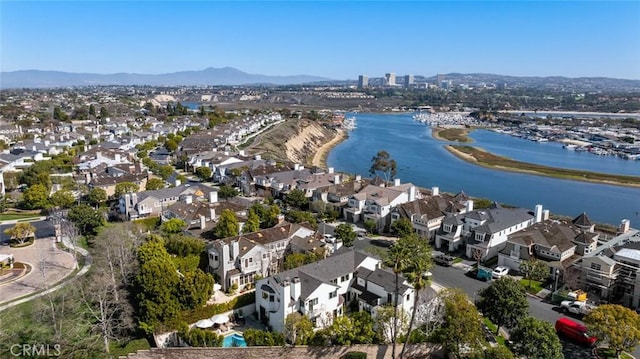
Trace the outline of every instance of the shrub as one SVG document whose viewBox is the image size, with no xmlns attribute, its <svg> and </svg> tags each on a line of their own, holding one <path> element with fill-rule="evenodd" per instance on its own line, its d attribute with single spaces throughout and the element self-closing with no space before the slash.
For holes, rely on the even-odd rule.
<svg viewBox="0 0 640 359">
<path fill-rule="evenodd" d="M 364 352 L 355 351 L 351 352 L 347 352 L 344 358 L 347 359 L 365 359 L 367 358 L 367 354 Z"/>
<path fill-rule="evenodd" d="M 158 217 L 149 217 L 151 218 L 147 218 L 136 220 L 135 219 L 135 223 L 142 225 L 144 229 L 148 231 L 156 229 L 159 226 L 160 222 L 160 218 Z"/>
</svg>

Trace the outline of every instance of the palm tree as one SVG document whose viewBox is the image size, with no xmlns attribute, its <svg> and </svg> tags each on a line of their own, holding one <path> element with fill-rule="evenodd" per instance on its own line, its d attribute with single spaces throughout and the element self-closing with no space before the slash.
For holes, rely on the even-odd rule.
<svg viewBox="0 0 640 359">
<path fill-rule="evenodd" d="M 394 317 L 392 337 L 392 358 L 395 359 L 396 344 L 397 338 L 398 314 L 399 279 L 399 274 L 405 272 L 408 266 L 410 258 L 413 254 L 408 250 L 412 249 L 409 246 L 405 245 L 399 240 L 392 245 L 383 260 L 383 264 L 388 267 L 391 268 L 395 275 L 394 309 Z"/>
<path fill-rule="evenodd" d="M 432 268 L 433 264 L 432 258 L 431 249 L 426 239 L 421 237 L 415 233 L 411 233 L 400 239 L 397 243 L 401 246 L 407 247 L 403 253 L 412 253 L 407 259 L 407 265 L 404 269 L 403 273 L 414 288 L 415 292 L 414 304 L 412 310 L 407 336 L 402 350 L 399 357 L 401 359 L 404 357 L 405 350 L 410 340 L 410 335 L 413 328 L 415 318 L 419 301 L 419 295 L 420 291 L 428 286 L 430 280 L 428 271 Z"/>
</svg>

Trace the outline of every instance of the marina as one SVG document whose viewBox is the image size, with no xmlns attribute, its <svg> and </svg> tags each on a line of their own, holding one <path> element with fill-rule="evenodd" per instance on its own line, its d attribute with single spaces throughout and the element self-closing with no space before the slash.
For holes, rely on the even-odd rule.
<svg viewBox="0 0 640 359">
<path fill-rule="evenodd" d="M 487 198 L 504 203 L 530 208 L 540 203 L 556 214 L 573 216 L 586 211 L 595 221 L 618 225 L 623 218 L 630 219 L 632 223 L 640 221 L 640 190 L 636 188 L 573 181 L 483 168 L 456 158 L 442 146 L 448 142 L 432 139 L 431 128 L 413 120 L 412 113 L 385 115 L 358 113 L 358 128 L 351 132 L 348 139 L 334 148 L 328 156 L 327 163 L 336 170 L 366 176 L 369 172 L 370 160 L 378 150 L 386 150 L 398 163 L 398 177 L 404 182 L 411 182 L 422 187 L 438 186 L 444 191 L 455 193 L 461 190 L 472 196 Z M 470 133 L 475 145 L 490 152 L 525 162 L 564 168 L 582 169 L 597 172 L 632 175 L 640 175 L 640 163 L 611 156 L 594 156 L 582 152 L 565 150 L 559 142 L 541 143 L 486 130 L 475 130 Z"/>
</svg>

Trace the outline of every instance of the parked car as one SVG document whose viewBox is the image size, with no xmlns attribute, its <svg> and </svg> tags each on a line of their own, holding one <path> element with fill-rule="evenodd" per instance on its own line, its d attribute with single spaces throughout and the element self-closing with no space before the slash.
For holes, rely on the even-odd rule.
<svg viewBox="0 0 640 359">
<path fill-rule="evenodd" d="M 501 266 L 497 266 L 492 272 L 492 278 L 497 279 L 498 279 L 508 274 L 509 270 L 509 268 Z"/>
<path fill-rule="evenodd" d="M 560 337 L 562 336 L 582 345 L 593 347 L 598 339 L 594 336 L 590 336 L 588 333 L 588 329 L 583 325 L 565 317 L 562 317 L 556 321 L 555 326 L 556 331 Z"/>
<path fill-rule="evenodd" d="M 452 266 L 454 262 L 455 258 L 455 257 L 450 256 L 442 254 L 438 255 L 433 258 L 434 263 L 444 266 Z"/>
<path fill-rule="evenodd" d="M 481 266 L 479 266 L 476 272 L 476 278 L 480 280 L 487 281 L 491 280 L 492 278 L 492 270 L 489 268 Z"/>
<path fill-rule="evenodd" d="M 574 314 L 579 316 L 583 316 L 587 314 L 596 307 L 583 301 L 561 301 L 561 308 L 565 314 L 570 314 L 568 313 Z"/>
</svg>

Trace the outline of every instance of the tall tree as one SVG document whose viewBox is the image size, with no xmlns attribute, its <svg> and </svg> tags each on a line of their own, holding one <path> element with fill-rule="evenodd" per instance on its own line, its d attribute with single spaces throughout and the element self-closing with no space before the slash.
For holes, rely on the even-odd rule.
<svg viewBox="0 0 640 359">
<path fill-rule="evenodd" d="M 485 288 L 478 293 L 480 297 L 476 304 L 479 310 L 488 318 L 497 325 L 497 334 L 499 331 L 500 327 L 513 328 L 524 318 L 528 315 L 528 302 L 525 288 L 515 279 L 505 276 L 493 282 L 489 287 Z"/>
<path fill-rule="evenodd" d="M 584 321 L 590 332 L 594 334 L 602 343 L 607 343 L 609 347 L 615 351 L 618 358 L 623 350 L 633 351 L 640 341 L 640 315 L 636 312 L 620 305 L 607 304 L 599 306 L 591 311 L 584 317 Z"/>
<path fill-rule="evenodd" d="M 483 340 L 483 333 L 480 324 L 480 317 L 478 312 L 464 292 L 457 288 L 445 289 L 441 294 L 445 305 L 445 311 L 444 322 L 440 330 L 440 336 L 442 339 L 445 350 L 450 353 L 454 354 L 457 358 L 461 358 L 464 349 L 470 349 L 475 352 L 481 348 Z"/>
<path fill-rule="evenodd" d="M 231 186 L 226 184 L 221 186 L 220 187 L 218 193 L 220 197 L 225 199 L 234 197 L 238 195 L 239 194 L 237 190 Z"/>
<path fill-rule="evenodd" d="M 407 265 L 403 271 L 404 276 L 408 279 L 409 283 L 413 285 L 415 295 L 408 332 L 411 333 L 415 321 L 419 300 L 420 291 L 426 288 L 429 284 L 428 272 L 433 266 L 432 255 L 432 251 L 426 239 L 420 237 L 414 231 L 399 239 L 396 243 L 401 246 L 405 246 L 407 248 L 402 252 L 413 253 L 408 259 Z M 405 349 L 407 345 L 404 345 L 400 355 L 400 359 L 404 358 Z M 410 338 L 409 334 L 404 344 L 408 344 Z"/>
<path fill-rule="evenodd" d="M 401 219 L 394 221 L 391 227 L 392 232 L 396 234 L 396 236 L 400 237 L 404 237 L 410 235 L 415 232 L 412 222 L 407 218 L 401 218 Z"/>
<path fill-rule="evenodd" d="M 87 197 L 87 201 L 92 205 L 96 207 L 100 206 L 99 205 L 107 200 L 107 194 L 105 190 L 101 188 L 93 187 L 95 188 L 90 189 L 88 194 Z"/>
<path fill-rule="evenodd" d="M 63 208 L 69 208 L 75 203 L 76 199 L 70 191 L 66 190 L 61 190 L 54 193 L 51 197 L 51 202 L 54 207 Z"/>
<path fill-rule="evenodd" d="M 512 349 L 519 357 L 549 359 L 563 359 L 562 346 L 553 326 L 548 322 L 531 317 L 527 317 L 522 319 L 511 333 L 510 340 L 513 342 Z"/>
<path fill-rule="evenodd" d="M 49 207 L 48 194 L 48 189 L 44 185 L 40 184 L 34 184 L 28 188 L 24 191 L 22 200 L 21 204 L 23 208 L 30 209 L 43 209 Z"/>
<path fill-rule="evenodd" d="M 34 226 L 27 222 L 17 222 L 13 227 L 5 229 L 4 233 L 8 235 L 11 239 L 22 245 L 26 242 L 28 238 L 34 237 L 36 229 Z"/>
<path fill-rule="evenodd" d="M 122 182 L 117 184 L 116 183 L 114 197 L 118 198 L 127 193 L 134 193 L 139 191 L 139 186 L 136 184 L 132 182 Z"/>
<path fill-rule="evenodd" d="M 309 200 L 306 196 L 304 191 L 299 189 L 293 189 L 287 194 L 285 198 L 285 202 L 290 205 L 299 209 L 303 209 L 307 207 Z"/>
<path fill-rule="evenodd" d="M 76 224 L 82 235 L 88 236 L 92 236 L 97 234 L 100 227 L 105 224 L 105 218 L 103 213 L 86 204 L 81 204 L 75 206 L 70 209 L 67 216 L 69 220 Z"/>
<path fill-rule="evenodd" d="M 309 318 L 297 312 L 287 315 L 284 325 L 284 334 L 288 342 L 293 345 L 306 345 L 313 335 L 313 325 Z"/>
<path fill-rule="evenodd" d="M 149 191 L 150 190 L 156 190 L 165 188 L 165 183 L 162 179 L 158 178 L 152 178 L 147 181 L 145 188 L 145 190 Z"/>
<path fill-rule="evenodd" d="M 393 298 L 394 319 L 392 333 L 393 333 L 392 342 L 392 358 L 395 358 L 396 346 L 398 330 L 398 307 L 399 285 L 399 278 L 400 274 L 406 271 L 409 266 L 409 257 L 413 254 L 408 251 L 407 246 L 401 245 L 396 242 L 391 247 L 383 259 L 383 264 L 388 267 L 394 272 L 395 278 L 395 286 Z"/>
<path fill-rule="evenodd" d="M 546 278 L 549 274 L 549 268 L 546 263 L 533 257 L 521 262 L 519 268 L 521 273 L 523 273 L 524 277 L 528 279 L 528 285 L 530 289 L 532 280 L 540 281 Z"/>
<path fill-rule="evenodd" d="M 206 181 L 210 179 L 211 179 L 212 172 L 210 168 L 208 167 L 201 166 L 201 167 L 196 168 L 195 172 L 196 176 L 202 180 L 202 181 Z"/>
<path fill-rule="evenodd" d="M 214 229 L 214 234 L 219 238 L 223 238 L 237 236 L 239 233 L 239 224 L 236 216 L 234 212 L 228 209 L 222 210 L 222 212 L 215 228 Z"/>
<path fill-rule="evenodd" d="M 351 225 L 347 223 L 342 223 L 335 228 L 334 232 L 337 238 L 342 241 L 344 246 L 349 247 L 353 246 L 353 242 L 357 237 L 357 233 L 353 229 Z"/>
<path fill-rule="evenodd" d="M 253 209 L 250 209 L 247 221 L 243 227 L 243 233 L 249 233 L 256 232 L 260 230 L 260 218 Z"/>
<path fill-rule="evenodd" d="M 386 181 L 393 180 L 397 173 L 397 164 L 395 160 L 391 158 L 390 154 L 387 151 L 381 150 L 370 160 L 372 164 L 369 170 L 370 174 L 374 175 L 379 172 L 382 172 Z"/>
</svg>

